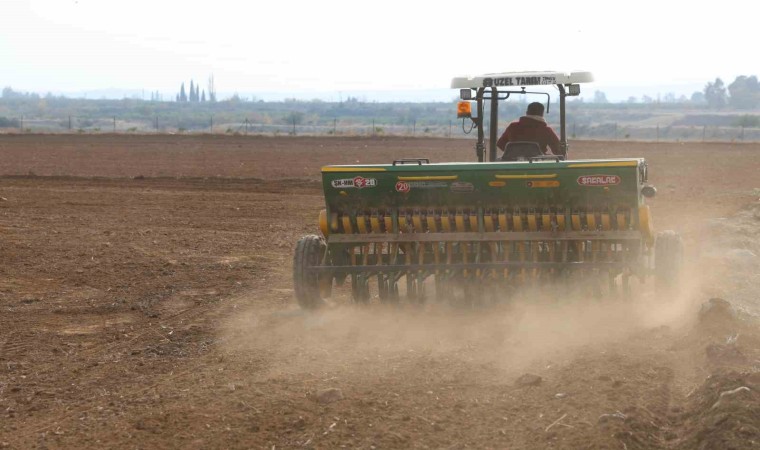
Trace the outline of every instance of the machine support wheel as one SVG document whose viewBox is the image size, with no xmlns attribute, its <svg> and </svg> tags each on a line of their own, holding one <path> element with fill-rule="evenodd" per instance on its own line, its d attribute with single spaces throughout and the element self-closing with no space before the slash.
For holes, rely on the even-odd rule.
<svg viewBox="0 0 760 450">
<path fill-rule="evenodd" d="M 656 289 L 671 289 L 677 284 L 681 269 L 683 256 L 683 243 L 679 234 L 671 230 L 658 233 L 655 243 L 655 266 L 654 270 L 655 282 Z"/>
<path fill-rule="evenodd" d="M 320 281 L 317 273 L 308 271 L 310 267 L 320 265 L 327 247 L 325 242 L 320 236 L 312 235 L 303 236 L 297 243 L 293 263 L 293 271 L 294 289 L 297 300 L 302 309 L 316 309 L 324 305 L 324 300 L 320 288 Z"/>
</svg>

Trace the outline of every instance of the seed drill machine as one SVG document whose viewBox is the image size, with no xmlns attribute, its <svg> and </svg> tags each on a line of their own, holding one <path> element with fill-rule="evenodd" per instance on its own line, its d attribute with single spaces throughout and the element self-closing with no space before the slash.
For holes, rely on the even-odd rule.
<svg viewBox="0 0 760 450">
<path fill-rule="evenodd" d="M 456 298 L 475 303 L 485 295 L 503 298 L 525 286 L 547 286 L 580 281 L 599 293 L 627 293 L 631 276 L 643 282 L 652 276 L 658 286 L 672 286 L 679 272 L 682 249 L 681 238 L 672 231 L 655 234 L 646 198 L 655 196 L 656 189 L 647 183 L 648 169 L 645 159 L 631 158 L 596 160 L 570 158 L 566 133 L 566 98 L 580 94 L 580 84 L 594 81 L 589 72 L 512 72 L 453 78 L 451 87 L 460 90 L 458 116 L 478 133 L 475 148 L 477 162 L 432 162 L 426 157 L 391 161 L 387 164 L 335 165 L 321 167 L 325 206 L 319 216 L 320 235 L 306 235 L 297 242 L 293 265 L 295 297 L 302 308 L 312 309 L 323 305 L 335 286 L 349 281 L 354 302 L 407 300 L 416 304 L 430 298 L 444 300 Z M 528 94 L 546 96 L 546 110 L 551 106 L 551 93 L 525 90 L 534 86 L 554 87 L 558 96 L 561 155 L 543 154 L 535 142 L 508 143 L 503 157 L 497 155 L 499 101 Z M 483 124 L 487 109 L 490 126 Z"/>
</svg>

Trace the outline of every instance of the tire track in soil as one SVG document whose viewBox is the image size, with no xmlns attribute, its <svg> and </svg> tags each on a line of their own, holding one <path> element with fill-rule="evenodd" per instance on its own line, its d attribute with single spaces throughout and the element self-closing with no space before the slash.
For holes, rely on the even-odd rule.
<svg viewBox="0 0 760 450">
<path fill-rule="evenodd" d="M 37 337 L 41 334 L 38 330 L 39 322 L 33 322 L 29 320 L 22 320 L 20 324 L 17 322 L 13 324 L 13 328 L 22 329 L 22 331 L 13 330 L 6 334 L 2 339 L 2 345 L 0 345 L 0 361 L 6 361 L 7 364 L 0 365 L 0 373 L 4 372 L 4 367 L 7 368 L 9 364 L 20 365 L 24 365 L 24 362 L 11 362 L 15 360 L 23 361 L 23 357 L 33 351 L 49 347 L 50 343 L 41 342 Z M 6 328 L 5 324 L 0 323 L 3 328 Z"/>
<path fill-rule="evenodd" d="M 632 449 L 641 448 L 665 448 L 668 437 L 668 431 L 674 427 L 668 418 L 670 408 L 674 406 L 672 394 L 672 387 L 675 381 L 675 372 L 669 367 L 658 366 L 651 369 L 654 373 L 653 377 L 658 380 L 657 385 L 647 397 L 649 404 L 641 404 L 637 401 L 635 405 L 621 411 L 627 416 L 620 430 L 614 433 L 614 437 L 622 443 L 624 447 Z"/>
<path fill-rule="evenodd" d="M 4 337 L 2 345 L 0 348 L 0 360 L 10 361 L 27 352 L 33 346 L 35 333 L 30 331 L 12 331 Z"/>
</svg>

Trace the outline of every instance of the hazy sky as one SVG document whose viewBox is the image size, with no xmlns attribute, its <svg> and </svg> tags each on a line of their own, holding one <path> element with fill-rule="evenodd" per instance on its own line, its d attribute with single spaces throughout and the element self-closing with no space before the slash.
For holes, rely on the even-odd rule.
<svg viewBox="0 0 760 450">
<path fill-rule="evenodd" d="M 757 52 L 757 20 L 760 4 L 753 1 L 698 2 L 657 0 L 617 1 L 443 1 L 387 0 L 371 2 L 326 0 L 248 1 L 217 0 L 204 2 L 155 0 L 2 0 L 0 23 L 0 85 L 30 91 L 80 91 L 114 87 L 175 92 L 182 81 L 201 80 L 203 88 L 213 72 L 219 92 L 247 92 L 290 91 L 298 93 L 406 89 L 447 89 L 453 76 L 515 70 L 588 70 L 596 74 L 595 87 L 700 84 L 719 76 L 729 83 L 738 75 L 760 74 Z"/>
</svg>

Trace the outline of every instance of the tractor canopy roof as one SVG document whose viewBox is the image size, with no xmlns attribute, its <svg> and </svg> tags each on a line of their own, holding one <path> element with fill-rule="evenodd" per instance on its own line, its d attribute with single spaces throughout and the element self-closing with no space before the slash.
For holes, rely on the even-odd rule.
<svg viewBox="0 0 760 450">
<path fill-rule="evenodd" d="M 566 73 L 554 71 L 527 71 L 523 72 L 506 72 L 486 74 L 478 76 L 455 77 L 451 83 L 451 88 L 472 88 L 509 86 L 520 87 L 528 86 L 587 83 L 593 81 L 593 76 L 590 72 L 580 71 Z"/>
</svg>

